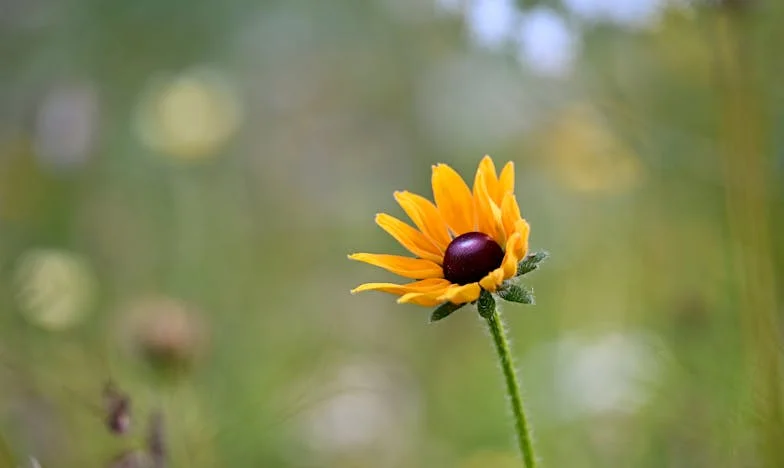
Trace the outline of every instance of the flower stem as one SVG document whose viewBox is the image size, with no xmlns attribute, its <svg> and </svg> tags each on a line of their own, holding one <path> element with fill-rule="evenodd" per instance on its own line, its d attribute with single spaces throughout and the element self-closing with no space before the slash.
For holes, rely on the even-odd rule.
<svg viewBox="0 0 784 468">
<path fill-rule="evenodd" d="M 514 417 L 515 427 L 518 442 L 526 468 L 535 468 L 537 465 L 534 453 L 530 427 L 526 417 L 520 393 L 520 386 L 513 363 L 511 350 L 504 325 L 494 303 L 491 312 L 485 317 L 494 342 L 506 383 L 506 388 Z"/>
</svg>

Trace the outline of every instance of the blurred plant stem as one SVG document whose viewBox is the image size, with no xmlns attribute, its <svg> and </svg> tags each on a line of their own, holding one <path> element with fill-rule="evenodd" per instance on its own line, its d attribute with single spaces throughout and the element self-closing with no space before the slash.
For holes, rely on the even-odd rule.
<svg viewBox="0 0 784 468">
<path fill-rule="evenodd" d="M 751 31 L 742 10 L 726 9 L 717 16 L 717 34 L 718 72 L 721 112 L 720 130 L 724 168 L 726 214 L 731 238 L 732 262 L 737 288 L 737 298 L 748 372 L 747 380 L 750 384 L 755 403 L 754 413 L 761 419 L 757 438 L 766 466 L 784 467 L 784 449 L 780 446 L 784 436 L 784 414 L 782 410 L 780 346 L 775 272 L 773 263 L 768 200 L 770 199 L 767 178 L 771 173 L 767 113 L 763 107 L 766 102 L 759 94 L 759 87 L 754 51 L 748 35 Z"/>
<path fill-rule="evenodd" d="M 205 415 L 203 403 L 189 381 L 183 379 L 178 381 L 166 380 L 160 382 L 158 389 L 158 406 L 161 410 L 156 410 L 151 414 L 150 432 L 148 436 L 148 448 L 157 464 L 156 467 L 171 466 L 186 466 L 192 468 L 222 466 L 215 450 L 216 437 L 207 430 L 214 427 L 214 423 Z M 183 441 L 176 444 L 172 441 Z"/>
<path fill-rule="evenodd" d="M 480 313 L 486 320 L 493 339 L 503 373 L 514 419 L 518 442 L 526 467 L 531 468 L 536 467 L 536 458 L 534 453 L 530 427 L 526 417 L 520 393 L 520 387 L 514 366 L 510 347 L 505 328 L 492 296 L 487 294 L 480 298 Z"/>
<path fill-rule="evenodd" d="M 15 463 L 14 458 L 10 446 L 5 438 L 1 432 L 0 434 L 0 468 L 15 468 Z"/>
</svg>

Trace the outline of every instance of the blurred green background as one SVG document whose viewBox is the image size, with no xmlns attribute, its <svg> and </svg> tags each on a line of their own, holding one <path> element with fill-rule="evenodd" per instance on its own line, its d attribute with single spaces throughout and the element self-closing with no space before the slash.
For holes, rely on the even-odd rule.
<svg viewBox="0 0 784 468">
<path fill-rule="evenodd" d="M 503 468 L 519 466 L 493 350 L 476 314 L 468 308 L 435 325 L 426 324 L 429 311 L 378 293 L 348 295 L 357 283 L 395 278 L 380 270 L 346 260 L 355 251 L 403 253 L 372 221 L 376 211 L 402 216 L 391 195 L 404 188 L 430 197 L 430 164 L 448 162 L 470 180 L 483 154 L 516 162 L 518 202 L 532 226 L 531 248 L 551 251 L 551 259 L 527 280 L 537 291 L 537 306 L 506 306 L 542 467 L 784 467 L 779 323 L 784 252 L 779 232 L 784 222 L 784 82 L 784 6 L 778 1 L 556 0 L 384 0 L 196 1 L 0 0 L 0 466 L 82 467 L 109 466 L 129 450 L 145 450 L 149 414 L 162 411 L 167 457 L 174 467 L 414 468 L 418 467 Z M 120 438 L 107 431 L 101 389 L 108 380 L 130 395 L 133 420 L 130 433 Z"/>
</svg>

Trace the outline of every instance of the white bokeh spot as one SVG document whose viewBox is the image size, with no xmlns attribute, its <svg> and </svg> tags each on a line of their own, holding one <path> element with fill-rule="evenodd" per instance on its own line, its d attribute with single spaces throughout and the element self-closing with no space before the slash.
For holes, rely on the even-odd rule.
<svg viewBox="0 0 784 468">
<path fill-rule="evenodd" d="M 556 77 L 564 76 L 570 73 L 578 52 L 579 38 L 576 32 L 572 30 L 561 15 L 548 8 L 541 7 L 534 9 L 522 17 L 517 37 L 517 49 L 518 59 L 539 74 Z"/>
<path fill-rule="evenodd" d="M 471 36 L 475 43 L 480 46 L 495 49 L 499 48 L 511 40 L 520 13 L 513 0 L 472 0 L 466 7 L 466 21 Z"/>
</svg>

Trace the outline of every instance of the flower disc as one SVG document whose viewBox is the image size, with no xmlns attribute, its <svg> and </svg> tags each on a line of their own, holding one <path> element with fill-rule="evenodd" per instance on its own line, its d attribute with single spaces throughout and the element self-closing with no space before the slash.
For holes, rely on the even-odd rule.
<svg viewBox="0 0 784 468">
<path fill-rule="evenodd" d="M 449 281 L 456 284 L 463 285 L 480 281 L 486 275 L 500 266 L 504 258 L 504 251 L 494 239 L 487 234 L 479 232 L 469 232 L 455 238 L 446 249 L 443 262 L 444 277 Z"/>
</svg>

